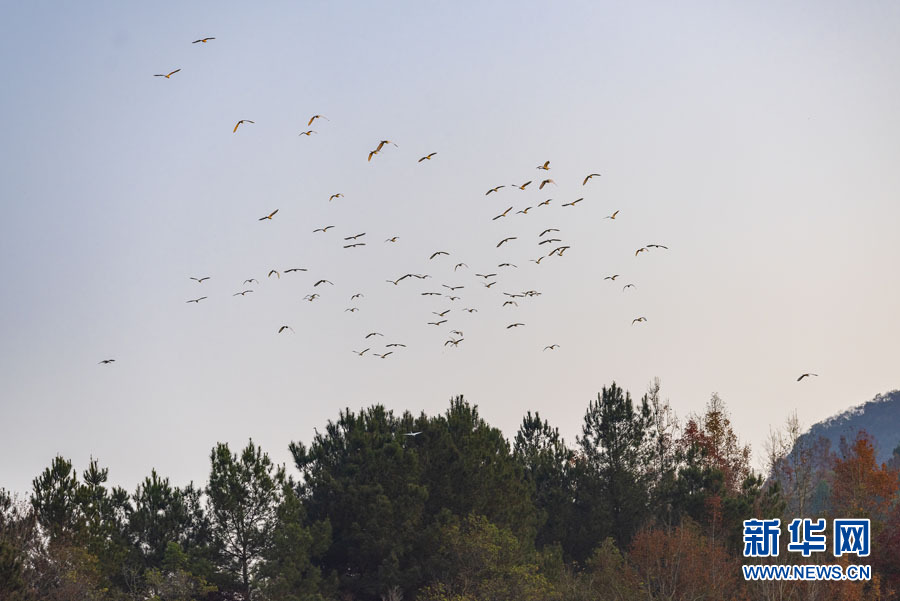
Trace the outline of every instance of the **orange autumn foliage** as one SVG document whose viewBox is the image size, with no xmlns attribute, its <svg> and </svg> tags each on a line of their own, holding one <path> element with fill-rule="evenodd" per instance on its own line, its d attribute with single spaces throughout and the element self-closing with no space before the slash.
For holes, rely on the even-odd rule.
<svg viewBox="0 0 900 601">
<path fill-rule="evenodd" d="M 892 504 L 898 492 L 898 471 L 887 467 L 885 464 L 878 465 L 875 458 L 875 449 L 871 437 L 861 430 L 854 441 L 848 444 L 842 438 L 841 445 L 841 456 L 835 459 L 833 470 L 834 476 L 831 499 L 833 517 L 850 518 L 868 518 L 872 520 L 873 531 L 878 531 L 886 519 Z"/>
</svg>

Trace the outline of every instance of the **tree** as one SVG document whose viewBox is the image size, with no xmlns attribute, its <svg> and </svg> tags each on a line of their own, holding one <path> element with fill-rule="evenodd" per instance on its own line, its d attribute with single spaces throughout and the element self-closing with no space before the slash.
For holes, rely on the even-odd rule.
<svg viewBox="0 0 900 601">
<path fill-rule="evenodd" d="M 170 542 L 167 546 L 161 567 L 147 570 L 145 578 L 150 601 L 188 601 L 192 599 L 204 598 L 209 593 L 216 591 L 216 587 L 190 572 L 188 555 L 183 551 L 178 543 Z"/>
<path fill-rule="evenodd" d="M 269 548 L 277 519 L 277 508 L 281 501 L 285 477 L 283 467 L 276 468 L 267 455 L 250 440 L 239 456 L 231 452 L 225 443 L 218 443 L 210 454 L 211 468 L 209 482 L 206 489 L 212 537 L 218 567 L 237 581 L 239 589 L 245 596 L 249 596 L 254 568 Z"/>
<path fill-rule="evenodd" d="M 630 396 L 614 383 L 608 388 L 604 387 L 596 400 L 589 403 L 582 428 L 582 435 L 578 440 L 586 471 L 579 490 L 580 502 L 588 507 L 589 525 L 594 542 L 610 534 L 619 546 L 628 544 L 648 513 L 650 461 L 652 457 L 652 434 L 653 416 L 646 396 L 642 399 L 640 407 L 636 409 Z"/>
<path fill-rule="evenodd" d="M 540 573 L 536 556 L 508 530 L 497 527 L 484 517 L 473 514 L 461 520 L 454 516 L 441 528 L 436 563 L 436 578 L 416 596 L 421 601 L 552 601 L 560 598 L 551 583 Z"/>
<path fill-rule="evenodd" d="M 169 479 L 160 477 L 154 469 L 136 489 L 132 497 L 133 507 L 129 521 L 129 533 L 132 544 L 139 552 L 144 568 L 160 568 L 170 542 L 184 544 L 190 519 L 181 490 L 171 485 Z"/>
<path fill-rule="evenodd" d="M 875 449 L 872 438 L 864 431 L 860 429 L 854 441 L 848 442 L 842 436 L 840 447 L 841 456 L 835 459 L 833 470 L 834 475 L 831 502 L 833 516 L 840 518 L 868 518 L 872 520 L 872 529 L 876 534 L 887 517 L 898 488 L 898 471 L 890 469 L 885 464 L 877 465 L 875 457 Z"/>
<path fill-rule="evenodd" d="M 35 524 L 33 511 L 29 511 L 23 504 L 16 501 L 13 496 L 4 489 L 0 489 L 0 599 L 12 601 L 26 601 L 27 597 L 26 563 L 29 550 L 35 542 Z"/>
<path fill-rule="evenodd" d="M 829 440 L 821 436 L 814 440 L 811 436 L 804 435 L 795 412 L 787 420 L 783 429 L 770 434 L 767 446 L 769 477 L 780 486 L 785 503 L 788 517 L 807 517 L 821 512 L 815 507 L 814 496 L 816 490 L 825 482 L 833 462 Z"/>
<path fill-rule="evenodd" d="M 331 541 L 331 528 L 328 520 L 308 526 L 305 510 L 299 497 L 290 482 L 286 482 L 283 490 L 282 501 L 277 510 L 277 520 L 273 533 L 271 545 L 264 555 L 264 560 L 259 569 L 260 589 L 262 598 L 280 601 L 324 601 L 323 590 L 332 588 L 334 583 L 326 581 L 318 567 L 313 563 L 313 559 L 320 557 L 327 551 Z"/>
<path fill-rule="evenodd" d="M 651 413 L 650 440 L 650 477 L 651 481 L 650 500 L 652 511 L 658 519 L 665 523 L 671 523 L 673 519 L 671 499 L 675 488 L 679 458 L 677 439 L 679 431 L 679 422 L 668 400 L 662 400 L 660 396 L 661 385 L 659 378 L 654 378 L 649 387 L 646 397 Z"/>
<path fill-rule="evenodd" d="M 644 529 L 635 537 L 628 555 L 643 581 L 646 593 L 644 599 L 657 600 L 703 600 L 716 601 L 724 599 L 737 600 L 746 598 L 746 587 L 740 577 L 741 571 L 739 562 L 728 555 L 724 547 L 702 535 L 698 527 L 688 519 L 682 525 L 672 529 Z"/>
<path fill-rule="evenodd" d="M 703 416 L 693 416 L 687 421 L 682 439 L 683 447 L 697 447 L 701 452 L 702 462 L 721 472 L 725 491 L 738 494 L 744 480 L 751 474 L 750 459 L 751 455 L 750 446 L 741 444 L 731 425 L 730 418 L 724 402 L 717 393 L 713 393 Z"/>
<path fill-rule="evenodd" d="M 537 413 L 532 415 L 530 410 L 524 418 L 515 438 L 513 455 L 523 470 L 525 477 L 532 487 L 534 501 L 540 520 L 535 542 L 539 549 L 554 543 L 559 543 L 567 539 L 567 526 L 571 524 L 571 511 L 574 493 L 572 485 L 571 469 L 575 456 L 573 451 L 567 448 L 557 429 L 551 427 L 546 420 L 542 421 Z"/>
<path fill-rule="evenodd" d="M 714 540 L 722 530 L 727 537 L 734 539 L 740 531 L 742 516 L 748 515 L 759 499 L 763 480 L 750 468 L 750 447 L 741 443 L 734 431 L 724 401 L 714 392 L 702 416 L 691 416 L 685 426 L 679 445 L 682 462 L 675 485 L 672 502 L 674 511 L 687 516 L 706 527 L 706 531 Z M 778 501 L 770 496 L 765 498 L 767 504 Z"/>
<path fill-rule="evenodd" d="M 349 410 L 341 411 L 337 421 L 328 423 L 324 433 L 317 433 L 309 449 L 297 442 L 290 445 L 296 466 L 303 476 L 301 494 L 310 520 L 314 522 L 330 522 L 333 541 L 320 563 L 325 572 L 339 574 L 341 589 L 356 597 L 374 599 L 394 586 L 413 591 L 421 582 L 421 555 L 427 551 L 422 542 L 424 507 L 429 492 L 421 482 L 421 466 L 417 449 L 431 444 L 431 433 L 424 418 L 414 428 L 422 433 L 415 437 L 404 436 L 413 428 L 413 418 L 407 414 L 400 420 L 380 404 L 355 413 Z"/>
<path fill-rule="evenodd" d="M 46 531 L 52 539 L 75 536 L 81 527 L 77 495 L 79 486 L 77 476 L 71 462 L 58 454 L 40 476 L 34 479 L 31 500 L 38 522 Z"/>
<path fill-rule="evenodd" d="M 423 434 L 425 438 L 416 445 L 423 470 L 423 481 L 429 493 L 425 512 L 433 518 L 446 511 L 458 516 L 473 514 L 482 515 L 497 526 L 508 529 L 521 539 L 532 539 L 536 533 L 537 517 L 531 494 L 531 488 L 524 475 L 522 468 L 513 456 L 509 444 L 499 429 L 492 427 L 480 417 L 477 405 L 470 405 L 461 395 L 451 400 L 450 406 L 444 415 L 431 418 Z"/>
</svg>

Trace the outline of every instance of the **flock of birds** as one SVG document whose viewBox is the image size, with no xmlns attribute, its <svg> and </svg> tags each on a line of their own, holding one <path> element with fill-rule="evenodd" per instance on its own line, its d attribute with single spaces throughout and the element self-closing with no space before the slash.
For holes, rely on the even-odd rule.
<svg viewBox="0 0 900 601">
<path fill-rule="evenodd" d="M 561 259 L 571 246 L 564 241 L 560 229 L 546 226 L 537 237 L 536 246 L 540 254 L 529 261 L 538 265 L 551 258 Z M 407 346 L 398 342 L 387 343 L 377 353 L 371 343 L 385 335 L 374 330 L 363 337 L 363 349 L 351 351 L 360 357 L 369 356 L 385 359 Z M 519 184 L 499 185 L 488 189 L 484 196 L 501 195 L 504 188 L 521 192 L 531 190 L 542 191 L 558 184 L 551 177 L 541 177 L 539 182 L 534 178 Z M 439 272 L 456 274 L 460 269 L 469 270 L 468 263 L 445 259 L 452 255 L 447 250 L 435 250 L 427 259 L 435 265 L 435 275 Z M 501 259 L 496 266 L 474 274 L 475 282 L 490 290 L 500 282 L 499 270 L 518 269 L 517 264 Z M 442 290 L 430 290 L 419 292 L 422 296 L 439 298 L 452 304 L 461 299 L 467 284 L 453 284 L 441 283 Z M 520 302 L 541 295 L 541 291 L 531 290 L 503 291 L 498 303 L 501 308 L 517 308 Z M 368 240 L 366 231 L 343 237 L 343 249 L 355 249 L 365 247 Z M 436 279 L 430 274 L 408 272 L 385 281 L 397 287 L 406 281 Z M 371 162 L 390 147 L 400 148 L 393 140 L 382 139 L 367 153 L 367 161 Z M 432 313 L 437 317 L 425 324 L 439 328 L 448 323 L 454 310 L 452 306 Z M 532 215 L 551 205 L 553 198 L 549 198 L 519 209 L 511 215 Z M 465 340 L 462 329 L 451 329 L 443 343 L 445 347 L 456 348 Z M 320 298 L 320 286 L 334 286 L 329 279 L 318 279 L 303 300 L 313 302 Z M 310 128 L 319 120 L 330 121 L 325 115 L 315 114 L 308 119 L 305 131 L 299 132 L 299 136 L 311 136 L 319 131 Z M 256 278 L 243 279 L 241 289 L 231 295 L 243 297 L 254 292 L 251 286 L 260 284 Z M 304 267 L 294 267 L 280 271 L 271 268 L 266 277 L 280 279 L 281 275 L 309 271 Z M 519 235 L 505 236 L 497 242 L 496 249 L 505 249 L 515 244 L 521 244 Z M 669 249 L 665 245 L 653 243 L 636 248 L 634 255 Z M 493 217 L 491 221 L 508 219 L 516 206 L 512 205 Z M 561 208 L 572 209 L 585 200 L 583 196 L 570 201 L 559 203 Z M 312 230 L 313 235 L 325 235 L 337 226 L 330 224 Z M 272 222 L 280 212 L 276 209 L 259 218 L 259 222 Z M 240 119 L 234 125 L 232 133 L 236 134 L 242 125 L 254 125 L 254 120 Z M 584 188 L 595 178 L 602 177 L 600 173 L 588 173 L 580 183 Z M 535 168 L 546 174 L 552 169 L 550 160 L 545 160 Z M 181 71 L 181 68 L 153 75 L 167 80 Z M 417 159 L 417 163 L 435 160 L 439 152 L 431 152 Z M 277 328 L 277 334 L 294 333 L 294 329 L 287 323 Z M 504 327 L 509 330 L 525 327 L 525 322 L 513 321 Z M 648 322 L 647 316 L 638 316 L 631 320 L 631 326 Z M 199 304 L 209 297 L 204 295 L 189 299 L 185 303 Z M 385 239 L 383 244 L 398 244 L 400 236 L 394 235 Z M 475 307 L 467 306 L 459 309 L 459 313 L 473 313 L 479 310 Z M 210 276 L 188 278 L 200 285 L 209 280 Z M 544 345 L 543 351 L 553 351 L 561 347 L 558 343 Z M 206 37 L 195 40 L 192 44 L 205 44 L 217 38 Z M 620 209 L 602 218 L 614 221 L 619 217 Z M 334 193 L 328 199 L 328 203 L 343 198 L 343 193 Z M 622 292 L 636 288 L 635 282 L 624 283 Z M 602 279 L 615 282 L 622 274 L 611 274 Z M 344 311 L 356 314 L 361 309 L 354 304 Z M 351 302 L 364 297 L 364 293 L 355 293 L 350 298 Z M 103 359 L 99 364 L 112 364 L 116 359 Z M 818 374 L 804 373 L 797 381 Z"/>
</svg>

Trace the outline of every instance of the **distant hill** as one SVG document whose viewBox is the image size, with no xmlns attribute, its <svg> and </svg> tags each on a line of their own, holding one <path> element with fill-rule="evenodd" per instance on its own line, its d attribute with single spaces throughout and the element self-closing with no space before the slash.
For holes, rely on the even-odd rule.
<svg viewBox="0 0 900 601">
<path fill-rule="evenodd" d="M 801 436 L 801 440 L 808 437 L 815 441 L 821 436 L 831 440 L 831 450 L 839 453 L 841 436 L 851 441 L 859 430 L 864 430 L 877 440 L 877 461 L 880 463 L 888 461 L 900 443 L 900 389 L 878 395 L 873 399 L 813 425 L 808 432 Z"/>
</svg>

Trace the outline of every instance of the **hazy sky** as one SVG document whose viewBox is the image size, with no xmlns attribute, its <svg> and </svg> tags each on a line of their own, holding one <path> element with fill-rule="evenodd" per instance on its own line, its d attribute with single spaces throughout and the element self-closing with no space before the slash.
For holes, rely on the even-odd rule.
<svg viewBox="0 0 900 601">
<path fill-rule="evenodd" d="M 288 442 L 306 441 L 342 408 L 382 403 L 398 411 L 441 413 L 453 395 L 464 394 L 489 422 L 512 436 L 526 410 L 539 411 L 574 444 L 588 401 L 613 380 L 639 397 L 655 375 L 680 416 L 701 411 L 713 390 L 727 402 L 739 433 L 760 454 L 767 431 L 795 410 L 806 425 L 900 385 L 900 198 L 900 4 L 888 2 L 553 2 L 265 2 L 34 2 L 5 2 L 0 9 L 2 143 L 0 158 L 0 487 L 23 491 L 58 452 L 83 469 L 92 454 L 111 469 L 111 481 L 131 490 L 153 467 L 179 484 L 207 479 L 209 451 L 218 440 L 243 446 L 250 436 L 280 462 L 289 462 Z M 554 226 L 569 251 L 532 263 L 558 244 L 537 245 L 539 232 Z M 464 284 L 457 301 L 419 294 Z M 541 291 L 506 308 L 502 292 Z M 371 356 L 392 341 L 408 344 L 384 360 Z M 345 250 L 343 238 L 362 232 L 367 246 Z M 312 124 L 318 135 L 298 137 L 313 113 L 329 117 Z M 385 283 L 408 272 L 428 273 L 432 279 Z M 451 328 L 465 332 L 458 348 L 443 346 Z M 383 138 L 396 141 L 367 163 L 367 153 Z M 266 278 L 269 269 L 306 268 L 310 271 Z M 474 273 L 499 273 L 489 290 Z M 233 298 L 249 277 L 255 293 Z M 670 247 L 634 256 L 649 242 Z M 428 326 L 446 308 L 448 323 Z M 170 80 L 152 76 L 181 68 Z M 548 176 L 559 185 L 535 189 Z M 231 133 L 237 119 L 255 120 Z M 508 186 L 535 180 L 524 192 Z M 821 377 L 794 381 L 807 370 Z"/>
</svg>

